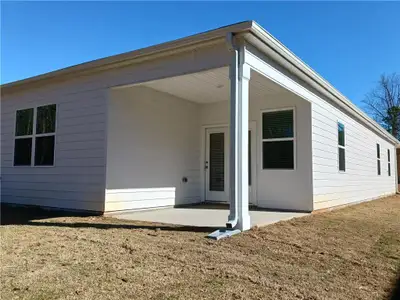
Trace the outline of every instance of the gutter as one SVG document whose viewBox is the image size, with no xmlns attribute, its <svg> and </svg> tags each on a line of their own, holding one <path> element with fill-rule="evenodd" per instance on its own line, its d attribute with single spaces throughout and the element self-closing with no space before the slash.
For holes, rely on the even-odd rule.
<svg viewBox="0 0 400 300">
<path fill-rule="evenodd" d="M 301 60 L 285 46 L 254 21 L 245 21 L 187 37 L 141 49 L 84 63 L 29 78 L 1 85 L 1 95 L 11 92 L 21 90 L 21 87 L 25 88 L 29 88 L 57 81 L 61 81 L 110 69 L 124 66 L 197 48 L 201 46 L 210 45 L 223 40 L 227 34 L 232 33 L 239 36 L 243 35 L 247 41 L 254 45 L 267 55 L 332 101 L 347 111 L 354 117 L 384 137 L 397 146 L 400 145 L 400 142 L 369 117 L 352 103 L 343 95 Z"/>
<path fill-rule="evenodd" d="M 237 49 L 234 44 L 234 33 L 228 33 L 226 38 L 226 42 L 228 50 L 231 53 L 232 59 L 230 67 L 230 105 L 231 107 L 234 103 L 237 107 L 238 103 L 238 82 L 239 54 Z M 230 204 L 230 212 L 226 226 L 227 229 L 231 229 L 235 228 L 237 224 L 239 219 L 238 208 L 238 200 L 236 196 L 235 189 L 237 188 L 236 173 L 237 171 L 235 167 L 234 170 L 230 170 L 230 182 L 235 182 L 235 184 L 230 184 L 229 198 Z M 237 153 L 236 148 L 236 142 L 237 138 L 235 130 L 230 130 L 230 155 L 230 166 L 235 165 L 235 157 L 232 153 Z M 230 118 L 231 128 L 236 126 L 237 122 L 237 117 L 235 113 L 234 113 L 236 109 L 230 108 Z"/>
<path fill-rule="evenodd" d="M 400 142 L 367 115 L 342 94 L 335 89 L 335 88 L 319 75 L 309 66 L 300 60 L 297 56 L 259 25 L 254 22 L 249 34 L 244 35 L 245 39 L 249 41 L 267 55 L 318 91 L 339 106 L 348 111 L 351 115 L 382 135 L 397 146 Z"/>
<path fill-rule="evenodd" d="M 232 32 L 236 33 L 249 31 L 253 23 L 252 21 L 246 21 L 227 26 L 171 41 L 144 48 L 91 61 L 39 75 L 25 79 L 4 84 L 0 86 L 2 95 L 15 89 L 22 86 L 25 88 L 31 87 L 36 84 L 46 84 L 52 81 L 69 79 L 109 69 L 128 65 L 176 53 L 193 49 L 209 44 L 213 44 L 224 39 L 227 33 Z"/>
</svg>

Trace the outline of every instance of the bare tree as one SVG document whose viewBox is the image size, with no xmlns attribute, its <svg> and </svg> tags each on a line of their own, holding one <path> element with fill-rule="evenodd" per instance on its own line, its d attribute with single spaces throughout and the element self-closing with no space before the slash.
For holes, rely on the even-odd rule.
<svg viewBox="0 0 400 300">
<path fill-rule="evenodd" d="M 400 137 L 400 75 L 394 73 L 390 75 L 382 74 L 376 87 L 368 93 L 363 101 L 366 111 L 381 125 L 385 128 L 395 137 L 399 139 Z"/>
</svg>

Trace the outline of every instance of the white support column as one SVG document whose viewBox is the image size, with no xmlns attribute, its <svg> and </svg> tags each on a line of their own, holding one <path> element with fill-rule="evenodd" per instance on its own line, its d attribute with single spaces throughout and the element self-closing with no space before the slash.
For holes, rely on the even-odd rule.
<svg viewBox="0 0 400 300">
<path fill-rule="evenodd" d="M 248 146 L 249 102 L 249 92 L 250 66 L 244 63 L 245 48 L 243 46 L 236 50 L 230 72 L 231 86 L 230 117 L 230 210 L 229 221 L 233 223 L 234 228 L 242 231 L 250 229 L 249 203 L 248 168 Z"/>
<path fill-rule="evenodd" d="M 235 156 L 235 163 L 237 166 L 237 188 L 236 190 L 238 194 L 238 221 L 237 228 L 243 231 L 250 229 L 249 202 L 249 188 L 248 175 L 249 171 L 248 160 L 248 151 L 249 111 L 249 83 L 251 70 L 249 65 L 243 63 L 244 59 L 239 59 L 239 69 L 238 92 L 238 97 L 239 103 L 238 108 L 237 129 L 238 133 L 237 148 L 237 152 Z M 239 57 L 244 56 L 244 48 Z"/>
<path fill-rule="evenodd" d="M 237 148 L 238 132 L 236 129 L 238 122 L 238 95 L 238 50 L 233 49 L 232 61 L 230 67 L 230 131 L 229 129 L 230 137 L 230 143 L 229 147 L 230 151 L 229 164 L 229 191 L 230 213 L 228 219 L 227 227 L 230 226 L 235 227 L 237 223 L 238 219 L 238 194 L 236 193 L 237 179 L 237 171 L 236 158 L 235 153 L 237 153 Z"/>
</svg>

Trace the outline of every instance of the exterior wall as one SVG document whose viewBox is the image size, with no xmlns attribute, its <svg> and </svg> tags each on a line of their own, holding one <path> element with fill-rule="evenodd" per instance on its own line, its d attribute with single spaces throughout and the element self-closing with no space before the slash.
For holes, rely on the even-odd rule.
<svg viewBox="0 0 400 300">
<path fill-rule="evenodd" d="M 321 101 L 313 103 L 312 110 L 313 159 L 314 197 L 314 209 L 320 209 L 372 199 L 396 193 L 396 147 L 337 108 L 327 102 Z M 338 165 L 338 140 L 337 125 L 338 121 L 345 125 L 345 140 L 346 172 L 339 172 Z M 381 175 L 377 175 L 377 158 L 376 143 L 380 143 L 381 155 Z M 388 176 L 388 163 L 387 152 L 389 148 L 391 153 L 391 176 Z"/>
<path fill-rule="evenodd" d="M 199 163 L 200 159 L 199 118 L 199 105 L 146 87 L 136 87 L 113 90 L 109 100 L 106 196 L 105 211 L 148 208 L 200 202 L 200 176 Z M 183 177 L 187 177 L 187 182 L 182 181 Z"/>
<path fill-rule="evenodd" d="M 168 56 L 127 66 L 105 70 L 100 73 L 85 75 L 65 81 L 55 82 L 48 81 L 45 85 L 41 86 L 33 84 L 25 89 L 6 94 L 2 90 L 1 109 L 1 201 L 10 203 L 25 204 L 80 210 L 104 211 L 106 172 L 105 168 L 106 162 L 107 101 L 108 91 L 111 87 L 137 83 L 171 76 L 175 76 L 223 66 L 230 62 L 226 46 L 222 40 L 220 43 L 178 53 L 172 53 Z M 58 104 L 57 126 L 54 167 L 13 167 L 14 131 L 15 114 L 17 109 L 33 107 L 42 104 Z"/>
<path fill-rule="evenodd" d="M 396 193 L 396 167 L 395 145 L 374 129 L 357 120 L 357 118 L 346 113 L 330 100 L 270 58 L 261 53 L 251 45 L 247 45 L 246 61 L 259 72 L 295 94 L 311 103 L 312 111 L 312 167 L 314 210 L 368 200 Z M 345 125 L 346 139 L 346 172 L 342 173 L 338 172 L 338 149 L 337 124 L 338 120 Z M 381 144 L 381 176 L 377 176 L 376 143 Z M 387 149 L 391 149 L 392 165 L 392 176 L 387 176 Z"/>
<path fill-rule="evenodd" d="M 74 90 L 76 84 L 61 84 L 47 88 L 37 89 L 27 92 L 2 96 L 1 102 L 1 202 L 10 203 L 92 211 L 103 211 L 104 205 L 105 160 L 106 98 L 105 92 L 101 90 L 78 92 Z M 14 137 L 16 110 L 38 106 L 48 104 L 57 104 L 55 156 L 55 165 L 51 167 L 37 167 L 13 166 L 14 144 Z"/>
<path fill-rule="evenodd" d="M 398 175 L 397 182 L 400 187 L 400 182 L 399 178 L 400 180 L 399 174 L 400 176 L 400 149 L 396 149 L 396 153 L 397 161 L 396 163 L 397 167 L 397 177 Z M 398 187 L 397 191 L 400 191 L 400 188 Z"/>
<path fill-rule="evenodd" d="M 202 187 L 201 180 L 200 137 L 201 125 L 228 123 L 228 101 L 200 106 L 180 99 L 141 88 L 134 91 L 144 94 L 153 101 L 144 103 L 144 96 L 127 101 L 122 89 L 108 94 L 110 87 L 135 83 L 225 66 L 230 61 L 225 44 L 221 43 L 132 65 L 106 71 L 40 87 L 36 87 L 1 96 L 1 201 L 6 202 L 95 211 L 148 207 L 148 202 L 140 201 L 127 205 L 127 201 L 138 199 L 155 201 L 153 207 L 199 201 Z M 257 122 L 257 204 L 263 207 L 308 210 L 323 208 L 374 198 L 395 192 L 395 150 L 392 144 L 334 106 L 326 99 L 271 60 L 251 49 L 253 54 L 275 68 L 283 79 L 273 79 L 293 92 L 261 99 L 250 96 L 250 120 Z M 54 167 L 13 167 L 14 130 L 16 110 L 47 104 L 57 104 L 57 125 Z M 296 106 L 297 163 L 295 171 L 261 170 L 261 109 Z M 339 119 L 346 127 L 346 173 L 339 173 L 337 166 L 337 136 L 336 127 Z M 381 143 L 382 157 L 382 176 L 376 175 L 376 142 Z M 392 150 L 392 177 L 387 176 L 387 148 Z M 120 132 L 137 135 L 137 145 L 133 148 L 133 139 L 124 139 Z M 126 131 L 125 125 L 131 129 L 135 126 L 148 131 Z M 131 179 L 132 170 L 126 171 L 130 167 L 141 169 Z M 114 93 L 123 99 L 114 106 Z M 111 125 L 107 128 L 107 109 L 110 110 L 109 120 Z M 116 159 L 118 154 L 123 157 L 134 155 L 124 160 Z M 106 161 L 109 162 L 106 187 Z M 106 130 L 114 130 L 119 134 L 113 135 Z M 183 184 L 182 179 L 186 175 L 188 183 Z M 151 147 L 159 151 L 148 152 Z M 116 112 L 124 116 L 119 119 Z"/>
<path fill-rule="evenodd" d="M 250 88 L 249 120 L 256 123 L 257 128 L 256 133 L 256 187 L 255 204 L 260 207 L 293 210 L 301 210 L 310 211 L 313 209 L 311 156 L 311 109 L 309 103 L 292 94 L 285 92 L 261 98 L 257 95 L 252 93 L 252 89 Z M 296 165 L 295 170 L 262 170 L 262 152 L 261 131 L 262 127 L 261 114 L 263 110 L 282 108 L 295 107 L 296 153 Z M 229 112 L 228 101 L 214 103 L 201 106 L 201 125 L 225 124 L 229 124 Z"/>
</svg>

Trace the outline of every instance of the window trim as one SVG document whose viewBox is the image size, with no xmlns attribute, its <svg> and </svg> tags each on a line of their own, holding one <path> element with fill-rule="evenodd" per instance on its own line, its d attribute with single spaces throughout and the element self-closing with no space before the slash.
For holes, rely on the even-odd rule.
<svg viewBox="0 0 400 300">
<path fill-rule="evenodd" d="M 338 171 L 340 173 L 346 173 L 346 134 L 346 128 L 345 124 L 341 120 L 337 120 L 337 125 L 336 129 L 337 133 L 337 153 Z M 340 145 L 339 142 L 339 124 L 343 125 L 344 131 L 344 146 Z M 339 149 L 343 149 L 344 150 L 345 160 L 344 165 L 344 170 L 340 170 L 340 156 Z"/>
<path fill-rule="evenodd" d="M 388 175 L 390 178 L 392 173 L 391 170 L 391 160 L 390 149 L 387 149 L 388 166 Z"/>
<path fill-rule="evenodd" d="M 57 134 L 58 107 L 57 103 L 50 103 L 46 104 L 42 104 L 34 106 L 26 107 L 19 108 L 15 110 L 14 119 L 14 128 L 13 161 L 12 166 L 18 168 L 33 168 L 31 167 L 40 168 L 51 168 L 56 166 L 55 161 L 56 163 L 56 156 Z M 36 137 L 45 137 L 47 136 L 54 136 L 54 144 L 53 165 L 35 165 Z M 56 110 L 55 125 L 54 132 L 48 133 L 36 134 L 37 109 L 41 107 L 48 106 L 50 105 L 56 105 Z M 15 165 L 15 140 L 19 139 L 23 139 L 26 138 L 32 138 L 31 161 L 30 165 Z M 28 109 L 33 109 L 33 126 L 31 135 L 17 136 L 16 132 L 17 112 L 21 110 L 25 110 Z"/>
<path fill-rule="evenodd" d="M 377 153 L 376 151 L 377 167 L 377 175 L 380 176 L 382 175 L 382 171 L 381 156 L 381 148 L 379 143 L 377 141 L 376 146 Z M 378 162 L 379 164 L 379 169 L 378 166 Z M 378 150 L 379 147 L 379 152 Z M 379 153 L 379 158 L 378 156 Z"/>
<path fill-rule="evenodd" d="M 296 110 L 294 106 L 286 107 L 260 110 L 260 142 L 259 146 L 260 152 L 259 156 L 260 162 L 260 168 L 262 172 L 275 171 L 292 172 L 297 169 L 297 142 L 296 144 L 297 138 L 296 113 Z M 279 141 L 293 141 L 293 168 L 289 169 L 273 168 L 263 169 L 263 142 L 275 142 Z M 281 138 L 263 139 L 263 114 L 270 112 L 278 112 L 282 111 L 293 111 L 293 138 Z"/>
</svg>

